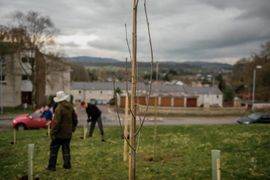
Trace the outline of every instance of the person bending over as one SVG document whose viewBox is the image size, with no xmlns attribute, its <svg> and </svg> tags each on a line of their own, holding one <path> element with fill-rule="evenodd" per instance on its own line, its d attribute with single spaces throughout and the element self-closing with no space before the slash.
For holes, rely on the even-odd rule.
<svg viewBox="0 0 270 180">
<path fill-rule="evenodd" d="M 101 117 L 102 113 L 98 107 L 96 105 L 96 101 L 90 101 L 90 103 L 81 102 L 81 107 L 85 108 L 88 117 L 87 122 L 89 123 L 90 121 L 89 132 L 88 137 L 92 137 L 95 127 L 96 123 L 98 123 L 98 125 L 100 132 L 102 140 L 103 141 L 105 141 L 104 136 L 104 132 L 103 128 L 102 119 Z"/>
</svg>

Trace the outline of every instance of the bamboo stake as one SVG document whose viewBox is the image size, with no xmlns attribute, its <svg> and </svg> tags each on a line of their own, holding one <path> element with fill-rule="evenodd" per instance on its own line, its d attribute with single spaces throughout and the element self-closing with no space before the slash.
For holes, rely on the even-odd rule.
<svg viewBox="0 0 270 180">
<path fill-rule="evenodd" d="M 128 95 L 126 95 L 125 100 L 125 112 L 124 127 L 124 136 L 127 137 L 128 135 L 128 102 L 129 104 L 128 99 Z M 124 137 L 124 147 L 123 160 L 126 161 L 127 161 L 128 157 L 128 145 L 126 140 Z"/>
<path fill-rule="evenodd" d="M 33 180 L 33 165 L 34 149 L 34 144 L 28 144 L 28 178 L 29 180 Z"/>
<path fill-rule="evenodd" d="M 136 106 L 135 102 L 136 94 L 137 72 L 137 4 L 138 0 L 133 0 L 133 7 L 132 34 L 132 60 L 131 65 L 132 69 L 131 80 L 131 110 L 133 114 L 133 116 L 131 116 L 130 129 L 130 142 L 131 148 L 130 146 L 129 166 L 129 180 L 135 180 L 136 170 L 136 141 L 135 143 L 136 137 L 135 138 L 136 130 Z"/>
<path fill-rule="evenodd" d="M 13 144 L 16 144 L 16 129 L 14 127 L 13 132 Z"/>
<path fill-rule="evenodd" d="M 217 180 L 220 180 L 221 178 L 220 165 L 220 159 L 218 159 L 216 160 L 217 166 L 216 164 L 217 168 Z"/>
<path fill-rule="evenodd" d="M 155 114 L 154 121 L 155 125 L 154 130 L 154 137 L 153 142 L 154 140 L 154 147 L 153 145 L 154 149 L 154 156 L 153 156 L 155 159 L 156 151 L 156 146 L 157 130 L 157 111 L 158 101 L 159 93 L 158 91 L 157 96 L 155 99 Z M 159 66 L 157 62 L 156 67 L 156 82 L 158 82 L 158 78 Z"/>
<path fill-rule="evenodd" d="M 87 128 L 85 124 L 84 123 L 83 132 L 83 138 L 85 141 L 87 133 Z"/>
<path fill-rule="evenodd" d="M 212 161 L 212 180 L 219 180 L 221 179 L 220 170 L 220 150 L 213 150 L 211 151 Z"/>
<path fill-rule="evenodd" d="M 51 122 L 50 120 L 47 124 L 47 136 L 50 137 L 50 128 Z"/>
</svg>

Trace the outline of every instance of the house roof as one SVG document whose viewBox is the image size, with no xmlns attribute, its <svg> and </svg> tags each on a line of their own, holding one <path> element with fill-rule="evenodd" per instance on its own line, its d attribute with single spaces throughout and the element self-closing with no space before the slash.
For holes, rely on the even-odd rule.
<svg viewBox="0 0 270 180">
<path fill-rule="evenodd" d="M 221 95 L 222 93 L 219 89 L 219 88 L 215 86 L 211 87 L 198 87 L 184 86 L 186 92 L 188 92 L 195 95 L 210 94 L 214 94 Z"/>
<path fill-rule="evenodd" d="M 178 85 L 174 84 L 169 84 L 164 83 L 160 84 L 153 84 L 152 87 L 152 92 L 155 93 L 166 93 L 170 94 L 172 93 L 176 93 L 184 95 L 186 93 L 183 87 L 183 86 Z"/>
<path fill-rule="evenodd" d="M 195 95 L 210 94 L 215 94 L 220 95 L 223 93 L 216 87 L 193 87 L 185 85 L 181 86 L 180 85 L 161 83 L 163 84 L 152 84 L 152 93 L 160 93 L 165 94 L 163 93 L 169 94 L 188 95 L 192 95 L 197 96 Z M 71 85 L 71 90 L 98 90 L 102 91 L 109 90 L 113 90 L 113 82 L 72 82 Z M 137 84 L 137 91 L 142 92 L 140 93 L 149 91 L 149 85 L 140 82 L 138 83 Z M 115 88 L 119 87 L 122 91 L 126 91 L 126 82 L 116 82 L 115 84 Z M 131 87 L 131 85 L 129 82 L 128 84 L 128 88 L 130 91 Z"/>
<path fill-rule="evenodd" d="M 72 82 L 71 85 L 71 89 L 74 90 L 108 90 L 113 90 L 114 88 L 113 82 Z M 115 84 L 115 88 L 119 88 L 118 87 L 123 91 L 127 90 L 126 89 L 126 83 L 124 82 L 116 82 Z M 144 83 L 137 83 L 137 89 L 141 91 L 141 90 L 145 90 L 145 86 Z M 128 82 L 128 88 L 130 91 L 131 86 L 130 82 L 129 84 Z"/>
</svg>

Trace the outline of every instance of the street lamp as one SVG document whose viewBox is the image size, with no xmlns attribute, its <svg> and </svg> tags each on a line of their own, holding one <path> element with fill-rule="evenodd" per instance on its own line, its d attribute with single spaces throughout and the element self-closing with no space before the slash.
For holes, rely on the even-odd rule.
<svg viewBox="0 0 270 180">
<path fill-rule="evenodd" d="M 256 69 L 260 69 L 263 67 L 259 65 L 257 65 L 255 69 L 254 67 L 253 74 L 253 84 L 252 99 L 252 111 L 254 111 L 254 107 L 255 95 L 256 79 Z"/>
</svg>

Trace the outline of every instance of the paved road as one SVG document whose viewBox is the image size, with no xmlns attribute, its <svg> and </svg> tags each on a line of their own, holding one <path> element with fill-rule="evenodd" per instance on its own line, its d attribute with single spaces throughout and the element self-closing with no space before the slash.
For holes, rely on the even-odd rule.
<svg viewBox="0 0 270 180">
<path fill-rule="evenodd" d="M 11 123 L 10 125 L 11 121 L 9 120 L 0 120 L 0 131 L 7 130 L 7 129 L 11 129 Z"/>
<path fill-rule="evenodd" d="M 235 124 L 237 119 L 240 117 L 157 117 L 155 122 L 155 117 L 146 117 L 145 120 L 145 125 L 177 125 L 198 124 Z M 119 124 L 119 119 L 117 114 L 113 109 L 108 106 L 99 106 L 103 113 L 102 114 L 103 122 L 104 126 L 118 126 Z M 77 106 L 76 111 L 78 114 L 79 121 L 79 125 L 82 126 L 86 124 L 86 121 L 87 117 L 84 109 L 78 107 Z M 11 129 L 11 122 L 12 120 L 8 119 L 10 120 L 0 120 L 0 131 L 2 130 L 6 130 Z M 123 124 L 124 113 L 120 113 L 119 115 L 121 123 Z M 143 118 L 142 116 L 141 119 Z"/>
<path fill-rule="evenodd" d="M 145 118 L 145 124 L 150 125 L 157 123 L 159 125 L 172 125 L 191 124 L 235 124 L 237 119 L 239 118 L 239 116 L 229 117 L 159 117 L 155 118 L 154 116 L 150 116 Z M 119 124 L 118 119 L 119 119 L 117 114 L 112 108 L 108 107 L 100 106 L 102 110 L 103 114 L 103 121 L 106 123 L 114 125 L 118 125 Z M 119 116 L 122 123 L 123 122 L 124 114 L 119 112 Z M 143 119 L 143 117 L 140 118 Z M 140 119 L 139 117 L 138 120 Z M 156 122 L 155 121 L 156 118 Z"/>
</svg>

